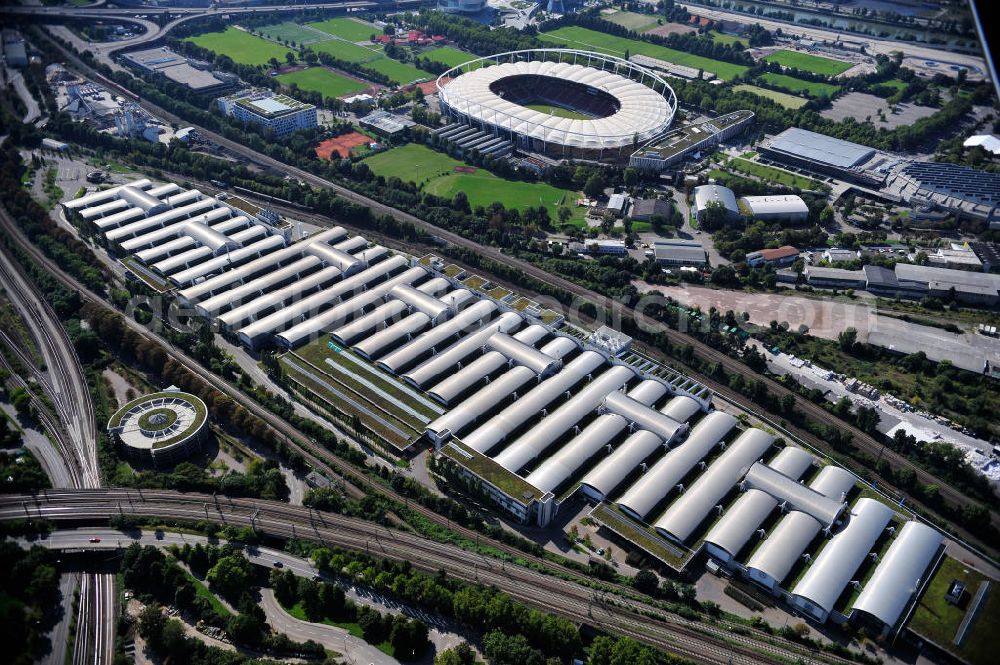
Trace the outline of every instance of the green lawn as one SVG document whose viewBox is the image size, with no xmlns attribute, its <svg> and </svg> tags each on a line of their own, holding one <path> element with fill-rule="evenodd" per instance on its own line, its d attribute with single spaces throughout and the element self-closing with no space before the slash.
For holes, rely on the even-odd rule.
<svg viewBox="0 0 1000 665">
<path fill-rule="evenodd" d="M 454 67 L 477 58 L 478 56 L 465 52 L 449 46 L 445 46 L 428 50 L 420 53 L 420 56 L 445 65 L 449 67 Z"/>
<path fill-rule="evenodd" d="M 313 67 L 286 74 L 275 77 L 285 85 L 295 84 L 302 90 L 318 92 L 325 97 L 338 97 L 364 90 L 369 86 L 321 67 Z"/>
<path fill-rule="evenodd" d="M 500 200 L 506 207 L 522 209 L 529 206 L 545 206 L 553 220 L 557 220 L 558 207 L 565 204 L 574 213 L 570 223 L 582 226 L 585 210 L 574 205 L 577 193 L 542 183 L 534 183 L 505 180 L 482 168 L 471 174 L 453 172 L 454 168 L 464 163 L 420 144 L 409 144 L 368 157 L 364 161 L 375 174 L 386 178 L 397 177 L 405 181 L 411 181 L 424 186 L 424 190 L 435 195 L 450 198 L 460 191 L 465 191 L 471 206 L 487 205 Z"/>
<path fill-rule="evenodd" d="M 373 34 L 380 34 L 381 31 L 373 25 L 351 18 L 334 18 L 325 21 L 307 24 L 311 27 L 335 36 L 352 42 L 365 41 L 370 40 Z"/>
<path fill-rule="evenodd" d="M 636 32 L 642 33 L 657 26 L 657 19 L 661 18 L 654 14 L 646 14 L 624 11 L 619 11 L 609 15 L 601 16 L 606 20 Z"/>
<path fill-rule="evenodd" d="M 252 35 L 232 27 L 228 27 L 224 32 L 212 32 L 186 38 L 186 40 L 217 53 L 230 57 L 234 62 L 251 65 L 264 65 L 273 57 L 284 63 L 286 53 L 291 49 L 286 47 Z"/>
<path fill-rule="evenodd" d="M 332 39 L 327 41 L 315 43 L 310 46 L 311 49 L 318 52 L 325 52 L 340 60 L 353 63 L 366 63 L 381 58 L 385 57 L 380 48 L 361 46 L 342 40 Z"/>
<path fill-rule="evenodd" d="M 853 64 L 800 52 L 785 50 L 780 50 L 764 58 L 772 62 L 776 62 L 784 66 L 828 76 L 833 76 L 841 73 L 851 68 Z"/>
<path fill-rule="evenodd" d="M 433 79 L 437 76 L 409 64 L 400 62 L 386 57 L 381 58 L 364 64 L 368 68 L 388 76 L 391 81 L 396 84 L 403 85 L 408 84 L 421 79 Z"/>
<path fill-rule="evenodd" d="M 747 160 L 735 158 L 728 163 L 728 168 L 759 177 L 765 180 L 803 189 L 812 189 L 820 185 L 816 181 L 799 175 Z"/>
<path fill-rule="evenodd" d="M 715 43 L 726 44 L 732 44 L 738 41 L 742 43 L 745 47 L 747 41 L 739 37 L 714 31 L 713 31 L 709 33 L 709 35 Z"/>
<path fill-rule="evenodd" d="M 807 103 L 807 99 L 782 92 L 767 89 L 756 86 L 745 84 L 741 84 L 733 87 L 734 91 L 744 91 L 762 97 L 770 99 L 778 103 L 787 108 L 794 109 L 800 108 Z"/>
<path fill-rule="evenodd" d="M 1000 591 L 995 580 L 975 622 L 962 646 L 958 649 L 952 642 L 965 614 L 965 610 L 986 576 L 949 557 L 945 557 L 941 565 L 928 584 L 924 593 L 919 601 L 908 626 L 912 630 L 936 643 L 941 647 L 959 656 L 973 665 L 984 665 L 995 662 L 996 642 L 993 631 L 1000 623 Z M 944 595 L 953 579 L 966 583 L 966 599 L 963 607 L 957 607 L 945 601 Z"/>
<path fill-rule="evenodd" d="M 821 82 L 815 82 L 807 81 L 782 74 L 767 72 L 758 77 L 757 81 L 761 83 L 789 90 L 798 93 L 805 93 L 815 97 L 823 95 L 832 96 L 840 89 L 839 86 Z"/>
<path fill-rule="evenodd" d="M 525 104 L 524 106 L 527 108 L 549 114 L 557 117 L 575 119 L 590 119 L 591 117 L 586 114 L 580 113 L 572 110 L 546 104 Z"/>
<path fill-rule="evenodd" d="M 730 79 L 748 70 L 746 66 L 721 61 L 703 57 L 641 41 L 624 38 L 577 26 L 566 26 L 537 36 L 543 41 L 573 48 L 582 48 L 620 57 L 624 57 L 625 53 L 645 55 L 674 63 L 679 65 L 702 69 L 714 73 L 721 79 Z"/>
<path fill-rule="evenodd" d="M 306 622 L 319 623 L 344 629 L 353 636 L 359 639 L 364 639 L 364 633 L 362 627 L 356 622 L 336 622 L 328 618 L 325 618 L 317 622 L 311 621 L 306 614 L 301 601 L 298 601 L 293 607 L 288 607 L 282 606 L 290 615 L 299 620 Z M 394 650 L 391 644 L 387 641 L 374 646 L 381 651 L 391 657 L 394 655 Z"/>
</svg>

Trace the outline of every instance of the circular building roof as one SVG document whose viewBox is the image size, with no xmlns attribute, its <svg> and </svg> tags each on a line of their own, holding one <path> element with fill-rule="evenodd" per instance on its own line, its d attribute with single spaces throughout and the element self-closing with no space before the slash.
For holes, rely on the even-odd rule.
<svg viewBox="0 0 1000 665">
<path fill-rule="evenodd" d="M 600 149 L 625 147 L 657 137 L 668 129 L 676 112 L 677 102 L 673 91 L 663 79 L 650 70 L 623 59 L 596 53 L 566 49 L 538 49 L 499 54 L 470 61 L 445 72 L 438 80 L 439 98 L 445 106 L 478 122 L 498 126 L 513 132 L 549 142 L 577 148 Z M 610 112 L 600 117 L 560 117 L 511 101 L 509 92 L 519 79 L 542 98 L 550 100 L 561 95 L 568 99 L 605 98 L 613 101 Z"/>
<path fill-rule="evenodd" d="M 110 418 L 107 430 L 117 435 L 120 441 L 130 448 L 153 451 L 183 443 L 200 433 L 207 420 L 206 404 L 193 394 L 176 391 L 164 391 L 143 396 L 126 404 Z"/>
</svg>

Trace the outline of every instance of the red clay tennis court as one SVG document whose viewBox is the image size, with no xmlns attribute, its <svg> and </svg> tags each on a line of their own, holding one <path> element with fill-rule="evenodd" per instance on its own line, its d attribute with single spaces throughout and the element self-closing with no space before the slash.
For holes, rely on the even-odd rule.
<svg viewBox="0 0 1000 665">
<path fill-rule="evenodd" d="M 335 150 L 341 158 L 347 157 L 353 148 L 373 142 L 372 138 L 358 132 L 353 132 L 322 141 L 315 149 L 316 154 L 318 158 L 329 160 Z"/>
</svg>

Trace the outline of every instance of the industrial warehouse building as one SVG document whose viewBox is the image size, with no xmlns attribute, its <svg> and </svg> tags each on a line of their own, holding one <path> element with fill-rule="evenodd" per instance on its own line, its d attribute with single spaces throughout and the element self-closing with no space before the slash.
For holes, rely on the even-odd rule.
<svg viewBox="0 0 1000 665">
<path fill-rule="evenodd" d="M 749 196 L 740 198 L 738 204 L 747 216 L 766 221 L 779 220 L 793 222 L 803 222 L 807 220 L 809 213 L 809 208 L 801 197 L 794 195 L 769 195 L 765 196 Z"/>
<path fill-rule="evenodd" d="M 66 203 L 68 211 L 94 224 L 127 212 L 104 235 L 138 222 L 142 229 L 114 241 L 118 253 L 126 242 L 136 241 L 133 251 L 161 250 L 175 242 L 180 253 L 209 249 L 180 273 L 205 265 L 193 279 L 168 270 L 177 298 L 251 349 L 272 346 L 296 349 L 314 339 L 329 339 L 363 371 L 385 378 L 436 407 L 413 440 L 433 443 L 444 466 L 467 478 L 511 517 L 525 524 L 548 525 L 567 497 L 580 496 L 614 509 L 633 529 L 676 549 L 695 547 L 789 601 L 814 620 L 844 620 L 854 613 L 889 626 L 899 619 L 937 553 L 940 534 L 916 531 L 883 505 L 865 498 L 852 502 L 856 478 L 837 466 L 824 466 L 805 451 L 785 445 L 763 429 L 743 428 L 733 415 L 713 409 L 710 389 L 632 350 L 629 337 L 605 328 L 592 332 L 566 325 L 559 327 L 530 308 L 515 309 L 510 299 L 489 297 L 438 260 L 395 255 L 335 226 L 292 243 L 273 225 L 242 212 L 251 225 L 282 242 L 252 258 L 215 263 L 246 248 L 224 231 L 206 232 L 191 215 L 217 214 L 207 227 L 238 219 L 240 209 L 208 196 L 211 205 L 177 215 L 176 211 L 203 200 L 200 192 L 138 181 Z M 158 411 L 172 395 L 125 407 L 142 432 L 184 421 Z M 858 579 L 868 579 L 856 601 L 843 603 L 844 589 Z M 920 544 L 920 556 L 911 561 L 898 554 L 911 542 Z M 155 252 L 150 265 L 128 255 L 152 274 L 163 257 Z M 816 556 L 811 568 L 798 575 L 804 556 Z M 867 556 L 870 551 L 884 552 L 878 562 Z"/>
<path fill-rule="evenodd" d="M 931 162 L 907 162 L 894 170 L 886 183 L 886 191 L 912 206 L 945 211 L 961 218 L 972 218 L 994 223 L 1000 222 L 1000 174 L 983 171 L 956 164 Z"/>
<path fill-rule="evenodd" d="M 798 128 L 790 128 L 758 145 L 759 153 L 766 158 L 862 184 L 879 187 L 885 180 L 887 171 L 897 164 L 899 160 L 880 153 L 873 148 Z"/>
<path fill-rule="evenodd" d="M 710 203 L 720 202 L 725 208 L 730 219 L 739 219 L 740 212 L 735 195 L 732 190 L 721 185 L 709 184 L 697 187 L 694 191 L 695 199 L 695 211 L 698 221 L 703 220 Z"/>
<path fill-rule="evenodd" d="M 662 266 L 687 266 L 700 267 L 708 264 L 707 253 L 704 248 L 699 242 L 673 239 L 655 241 L 653 245 L 654 259 Z"/>
<path fill-rule="evenodd" d="M 807 283 L 813 286 L 831 288 L 850 288 L 863 289 L 877 295 L 891 298 L 900 297 L 914 299 L 933 297 L 947 300 L 953 296 L 959 302 L 971 305 L 994 307 L 1000 304 L 1000 275 L 920 265 L 897 263 L 893 269 L 868 264 L 858 271 L 830 268 L 808 267 L 805 272 Z"/>
</svg>

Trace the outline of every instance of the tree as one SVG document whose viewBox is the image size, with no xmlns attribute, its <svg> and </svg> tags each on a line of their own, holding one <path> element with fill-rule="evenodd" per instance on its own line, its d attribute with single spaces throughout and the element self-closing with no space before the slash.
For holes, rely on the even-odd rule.
<svg viewBox="0 0 1000 665">
<path fill-rule="evenodd" d="M 819 219 L 820 223 L 824 226 L 828 226 L 833 223 L 834 219 L 834 211 L 831 206 L 827 205 L 823 209 L 820 213 Z"/>
<path fill-rule="evenodd" d="M 599 174 L 596 173 L 590 176 L 589 176 L 583 188 L 583 193 L 589 198 L 598 198 L 602 196 L 606 185 L 603 177 Z"/>
<path fill-rule="evenodd" d="M 838 342 L 842 351 L 849 352 L 853 350 L 857 342 L 857 331 L 854 327 L 849 327 L 838 335 Z"/>
<path fill-rule="evenodd" d="M 494 630 L 486 635 L 483 641 L 485 655 L 491 665 L 545 665 L 545 659 L 542 652 L 531 647 L 523 635 L 510 636 L 498 630 Z"/>
<path fill-rule="evenodd" d="M 475 661 L 475 653 L 467 643 L 463 642 L 457 646 L 446 650 L 440 653 L 434 660 L 434 665 L 474 665 Z"/>
<path fill-rule="evenodd" d="M 646 569 L 642 569 L 634 576 L 632 583 L 633 587 L 639 591 L 648 595 L 653 595 L 657 591 L 659 584 L 659 580 L 655 573 Z"/>
<path fill-rule="evenodd" d="M 242 645 L 255 646 L 259 645 L 264 637 L 264 633 L 260 624 L 252 617 L 246 614 L 242 614 L 232 615 L 226 625 L 226 631 L 235 642 Z"/>
<path fill-rule="evenodd" d="M 393 647 L 395 656 L 399 659 L 405 661 L 410 661 L 418 659 L 425 653 L 428 646 L 428 628 L 423 622 L 415 619 L 409 620 L 399 616 L 394 622 L 389 637 L 389 642 Z"/>
<path fill-rule="evenodd" d="M 561 206 L 558 211 L 558 218 L 561 224 L 565 224 L 569 222 L 572 217 L 572 212 L 569 208 L 565 206 Z"/>
<path fill-rule="evenodd" d="M 215 590 L 232 602 L 236 602 L 242 594 L 248 589 L 253 578 L 253 567 L 241 554 L 232 554 L 221 558 L 208 572 L 207 579 Z"/>
<path fill-rule="evenodd" d="M 730 219 L 730 212 L 723 202 L 719 201 L 710 201 L 706 205 L 699 218 L 699 224 L 705 231 L 716 231 L 726 226 Z"/>
<path fill-rule="evenodd" d="M 623 175 L 623 182 L 628 187 L 635 187 L 639 182 L 639 173 L 635 168 L 629 167 L 624 170 Z"/>
</svg>

